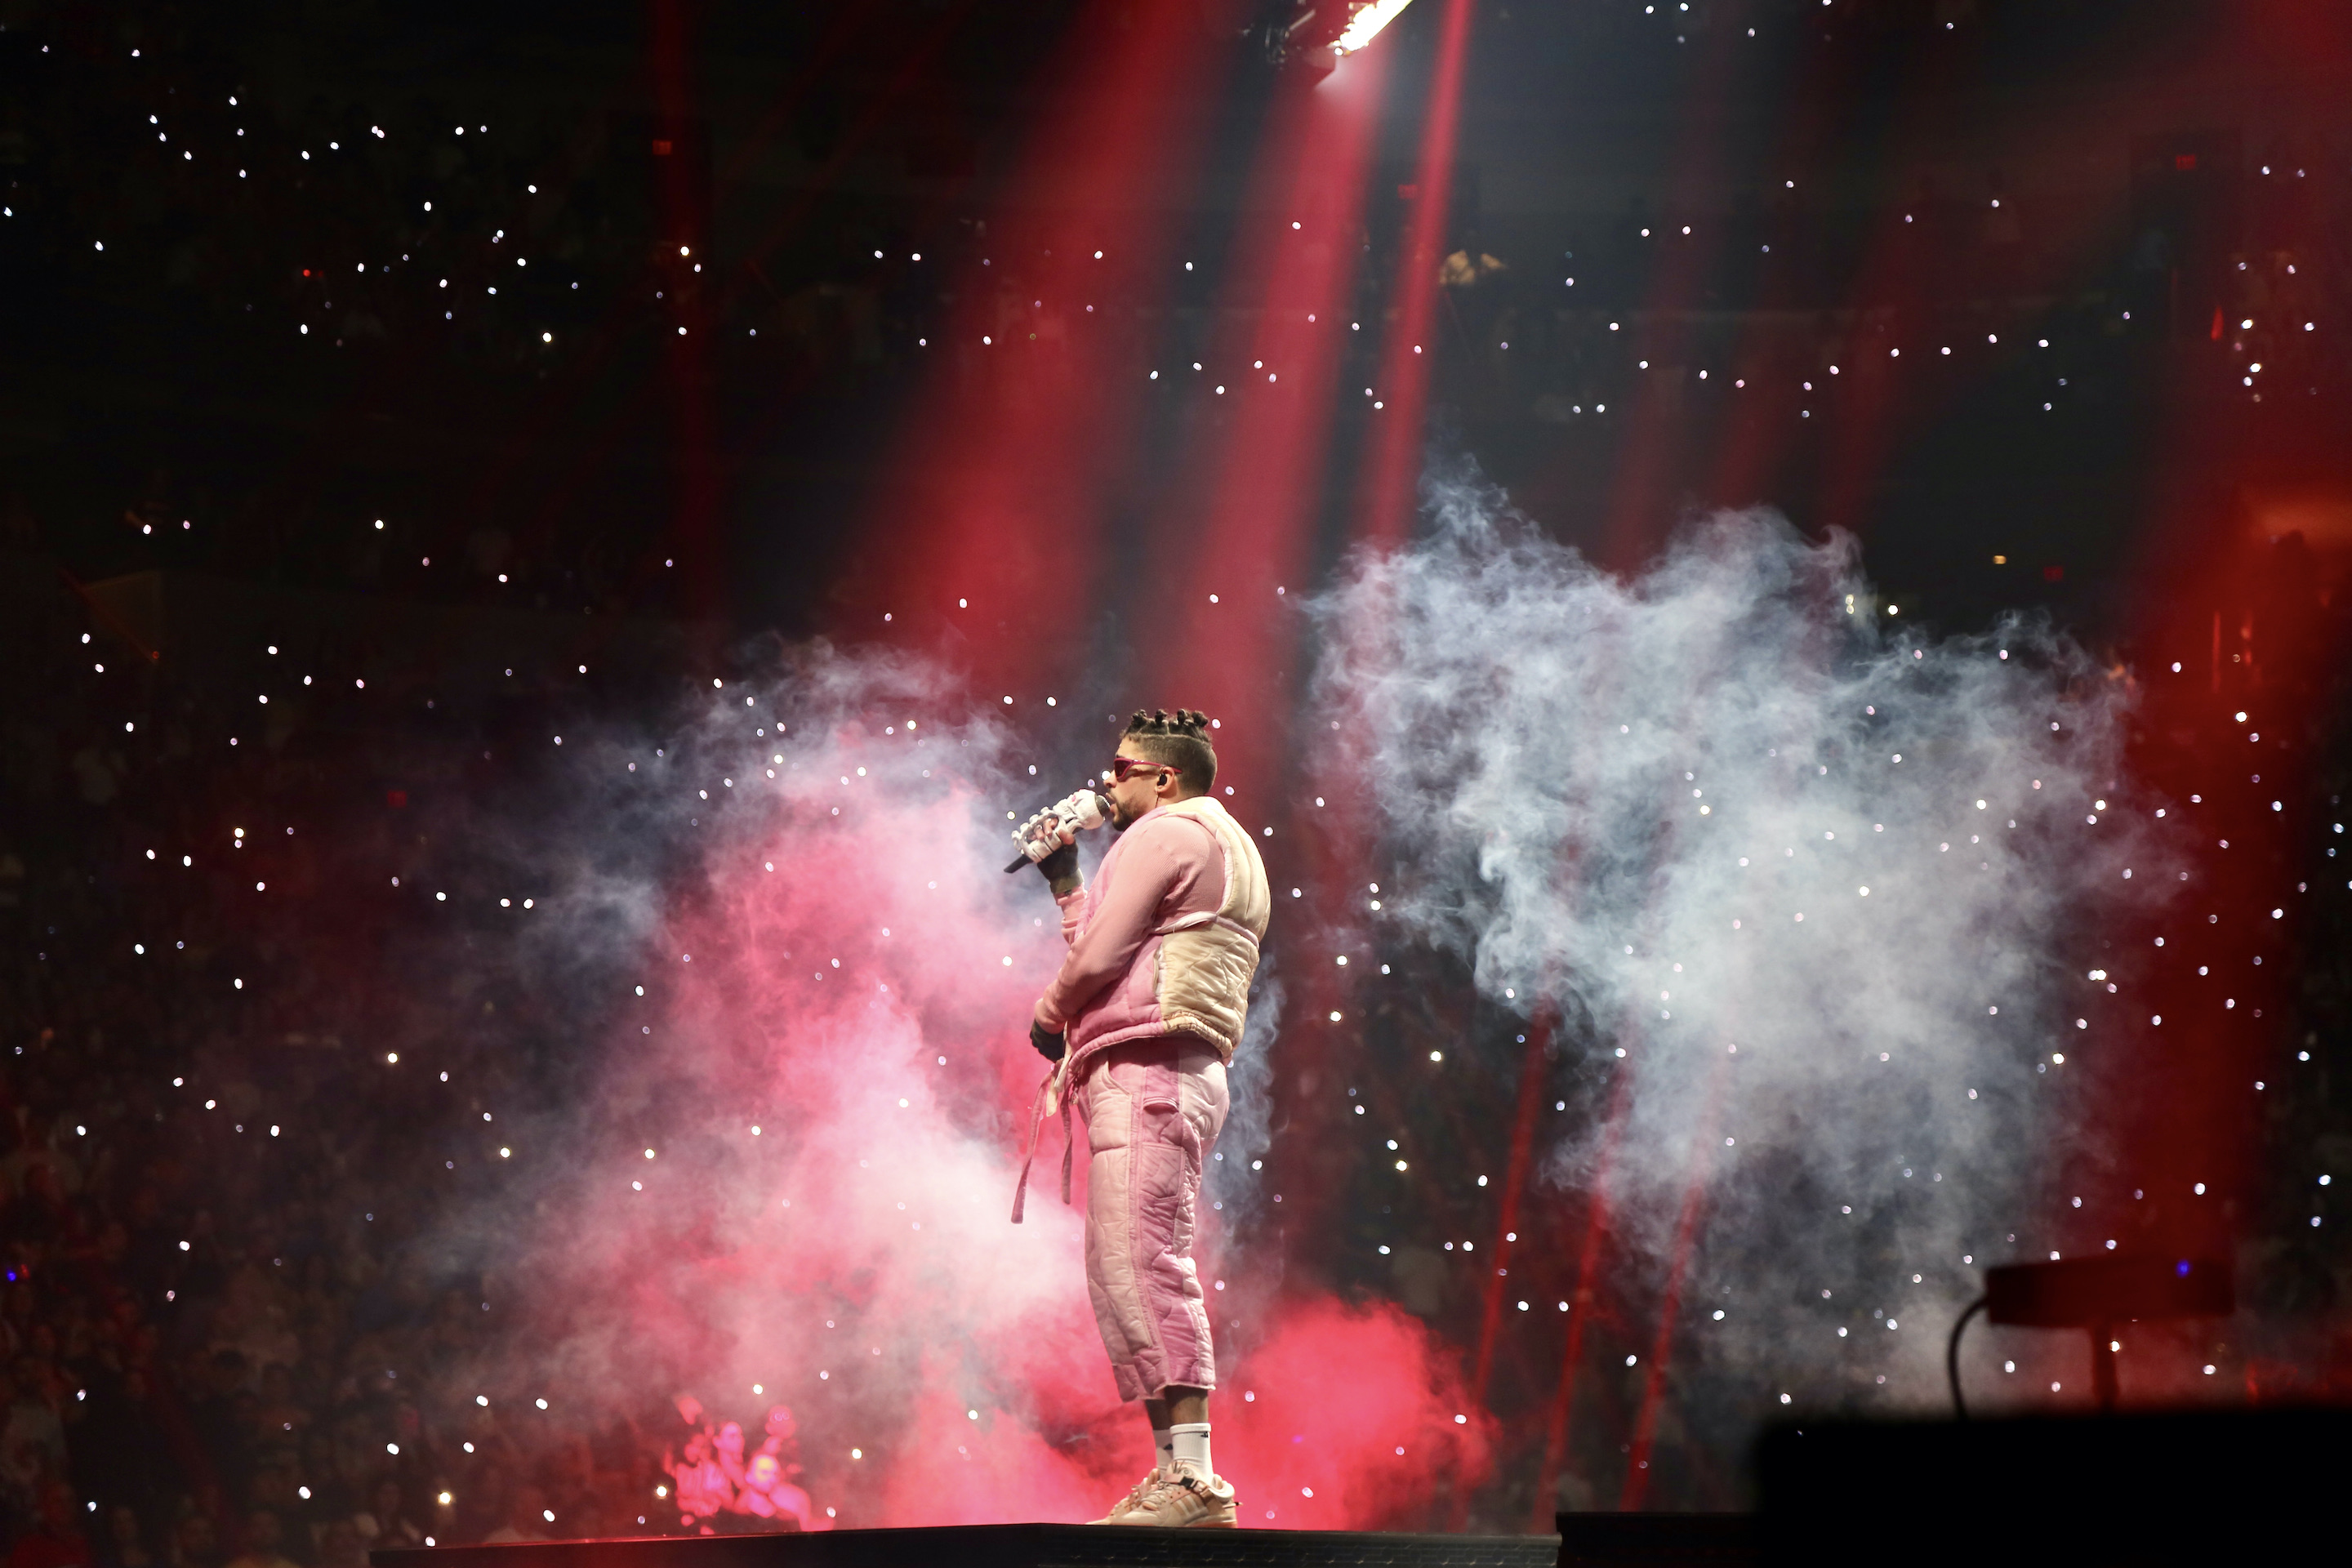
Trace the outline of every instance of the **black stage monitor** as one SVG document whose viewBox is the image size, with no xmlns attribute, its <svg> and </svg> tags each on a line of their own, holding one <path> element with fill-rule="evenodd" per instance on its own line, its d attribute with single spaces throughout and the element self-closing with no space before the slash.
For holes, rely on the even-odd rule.
<svg viewBox="0 0 2352 1568">
<path fill-rule="evenodd" d="M 1932 1423 L 1803 1419 L 1768 1431 L 1758 1449 L 1759 1536 L 1766 1563 L 1820 1564 L 2063 1564 L 2078 1568 L 2112 1564 L 2263 1563 L 2328 1559 L 2344 1551 L 2352 1451 L 2352 1410 L 2240 1410 Z"/>
</svg>

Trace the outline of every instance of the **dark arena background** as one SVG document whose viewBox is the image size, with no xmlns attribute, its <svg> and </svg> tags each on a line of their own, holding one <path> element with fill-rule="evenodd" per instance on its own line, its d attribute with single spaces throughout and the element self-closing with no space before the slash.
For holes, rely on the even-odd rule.
<svg viewBox="0 0 2352 1568">
<path fill-rule="evenodd" d="M 946 0 L 222 5 L 0 0 L 0 1526 L 10 1568 L 357 1568 L 368 1551 L 646 1536 L 772 1562 L 1146 1561 L 1092 1536 L 847 1539 L 851 1531 L 1089 1520 L 1151 1457 L 1107 1373 L 1055 1176 L 1007 1223 L 1037 1078 L 1027 1014 L 1063 948 L 1045 889 L 1003 871 L 1013 824 L 1098 773 L 1137 707 L 1214 715 L 1218 798 L 1262 847 L 1276 905 L 1201 1212 L 1221 1458 L 1255 1560 L 1274 1531 L 1393 1531 L 1392 1562 L 1609 1561 L 1605 1515 L 1714 1515 L 1713 1562 L 1944 1485 L 1891 1531 L 1926 1557 L 1969 1510 L 2109 1507 L 2127 1456 L 2226 1455 L 2163 1500 L 2190 1512 L 2287 1491 L 2252 1456 L 2346 1452 L 2331 1406 L 2351 1395 L 2352 868 L 2346 856 L 2352 468 L 2352 10 L 2328 0 Z"/>
</svg>

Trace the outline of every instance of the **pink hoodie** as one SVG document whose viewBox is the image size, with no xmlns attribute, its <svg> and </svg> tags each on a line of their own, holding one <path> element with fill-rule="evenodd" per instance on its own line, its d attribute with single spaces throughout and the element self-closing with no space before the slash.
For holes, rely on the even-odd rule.
<svg viewBox="0 0 2352 1568">
<path fill-rule="evenodd" d="M 1150 997 L 1120 998 L 1118 991 L 1103 995 L 1115 980 L 1137 978 L 1139 958 L 1166 923 L 1186 916 L 1213 915 L 1224 899 L 1225 879 L 1222 854 L 1211 830 L 1201 822 L 1154 809 L 1130 826 L 1107 854 L 1092 887 L 1083 886 L 1058 900 L 1069 952 L 1036 1006 L 1036 1016 L 1050 1030 L 1060 1033 L 1076 1019 L 1122 999 L 1129 1004 L 1121 1013 L 1150 1005 Z M 1140 1018 L 1124 1017 L 1118 1021 L 1131 1028 Z"/>
<path fill-rule="evenodd" d="M 1107 854 L 1092 888 L 1082 888 L 1060 900 L 1069 951 L 1059 972 L 1036 1005 L 1035 1018 L 1049 1030 L 1070 1034 L 1066 1081 L 1074 1081 L 1078 1060 L 1097 1050 L 1134 1038 L 1177 1033 L 1196 1034 L 1229 1060 L 1239 1040 L 1270 903 L 1263 866 L 1254 843 L 1214 799 L 1196 796 L 1161 805 L 1134 822 Z"/>
</svg>

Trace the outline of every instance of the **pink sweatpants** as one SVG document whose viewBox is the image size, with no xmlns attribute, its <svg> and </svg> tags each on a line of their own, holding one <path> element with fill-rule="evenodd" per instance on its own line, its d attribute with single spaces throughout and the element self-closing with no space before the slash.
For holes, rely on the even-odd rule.
<svg viewBox="0 0 2352 1568">
<path fill-rule="evenodd" d="M 1215 1383 L 1211 1329 L 1192 1252 L 1203 1166 L 1230 1105 L 1224 1064 L 1216 1050 L 1187 1036 L 1171 1036 L 1111 1047 L 1089 1064 L 1075 1096 L 1089 1143 L 1085 1257 L 1089 1294 L 1122 1401 L 1159 1395 L 1169 1384 L 1212 1389 Z"/>
</svg>

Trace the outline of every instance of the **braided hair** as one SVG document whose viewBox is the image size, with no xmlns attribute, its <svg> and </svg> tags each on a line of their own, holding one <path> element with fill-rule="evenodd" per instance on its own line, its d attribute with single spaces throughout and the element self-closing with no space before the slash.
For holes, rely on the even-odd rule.
<svg viewBox="0 0 2352 1568">
<path fill-rule="evenodd" d="M 1121 740 L 1132 753 L 1166 765 L 1177 773 L 1186 795 L 1206 795 L 1213 783 L 1218 761 L 1207 733 L 1213 722 L 1202 711 L 1180 709 L 1172 715 L 1163 710 L 1135 711 Z"/>
</svg>

